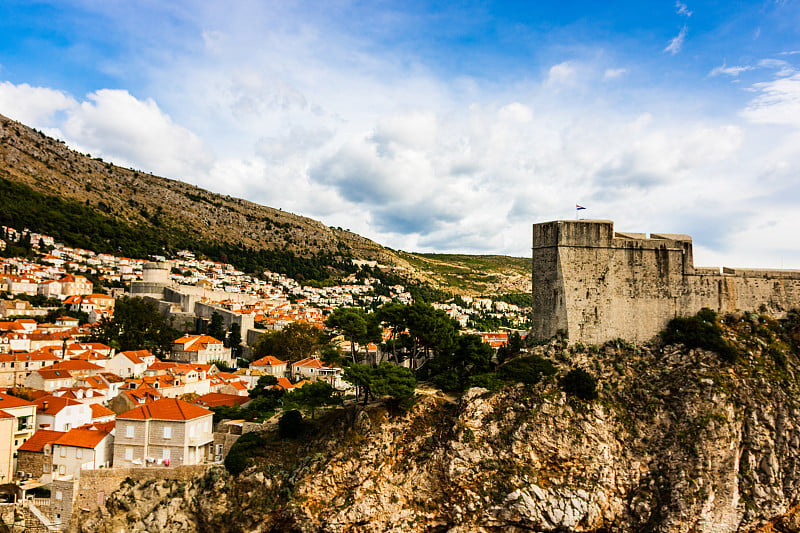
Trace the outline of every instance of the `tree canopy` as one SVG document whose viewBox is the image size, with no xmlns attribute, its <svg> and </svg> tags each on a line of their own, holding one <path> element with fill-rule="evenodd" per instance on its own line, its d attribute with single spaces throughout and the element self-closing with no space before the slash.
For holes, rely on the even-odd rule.
<svg viewBox="0 0 800 533">
<path fill-rule="evenodd" d="M 222 315 L 216 311 L 213 311 L 211 318 L 210 323 L 207 330 L 207 334 L 212 337 L 218 340 L 222 341 L 226 341 L 226 332 L 224 324 L 224 319 Z"/>
<path fill-rule="evenodd" d="M 343 379 L 357 387 L 359 394 L 363 399 L 365 406 L 370 398 L 376 398 L 380 396 L 387 396 L 400 401 L 412 398 L 416 387 L 416 379 L 413 372 L 409 369 L 398 366 L 388 362 L 382 362 L 378 367 L 361 364 L 352 364 L 344 369 Z"/>
<path fill-rule="evenodd" d="M 112 318 L 103 317 L 92 329 L 92 340 L 104 343 L 122 351 L 146 349 L 157 355 L 163 355 L 170 352 L 173 341 L 178 338 L 179 334 L 166 320 L 158 310 L 154 302 L 137 297 L 126 297 L 121 298 L 116 301 L 114 313 Z"/>
<path fill-rule="evenodd" d="M 325 321 L 325 325 L 340 332 L 351 344 L 351 356 L 353 361 L 356 362 L 356 355 L 355 344 L 365 345 L 371 342 L 380 342 L 381 338 L 379 325 L 374 314 L 368 314 L 362 309 L 350 307 L 336 308 Z"/>
<path fill-rule="evenodd" d="M 311 356 L 321 348 L 322 342 L 321 338 L 322 332 L 319 328 L 310 324 L 298 322 L 292 322 L 280 330 L 262 335 L 253 347 L 254 358 L 258 358 L 270 355 L 285 361 L 294 362 Z"/>
<path fill-rule="evenodd" d="M 334 395 L 335 389 L 328 383 L 324 381 L 316 381 L 311 383 L 308 383 L 298 389 L 294 390 L 284 398 L 284 403 L 288 406 L 295 406 L 310 410 L 312 420 L 314 419 L 316 410 L 317 409 L 326 405 L 334 405 L 341 402 L 340 398 Z"/>
</svg>

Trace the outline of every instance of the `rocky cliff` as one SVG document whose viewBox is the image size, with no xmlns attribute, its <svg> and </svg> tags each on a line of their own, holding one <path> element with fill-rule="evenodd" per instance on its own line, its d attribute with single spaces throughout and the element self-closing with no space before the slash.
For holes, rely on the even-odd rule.
<svg viewBox="0 0 800 533">
<path fill-rule="evenodd" d="M 574 365 L 588 370 L 597 377 L 599 398 L 591 403 L 565 396 L 555 377 L 533 386 L 517 384 L 495 392 L 473 388 L 459 399 L 428 390 L 408 413 L 393 413 L 378 404 L 362 410 L 354 406 L 328 413 L 320 422 L 317 435 L 303 442 L 283 441 L 271 435 L 256 464 L 233 478 L 220 467 L 189 483 L 157 481 L 127 485 L 112 495 L 102 511 L 82 514 L 73 531 L 304 531 L 350 532 L 355 531 L 589 531 L 600 532 L 645 531 L 668 532 L 800 531 L 800 432 L 796 354 L 782 351 L 755 317 L 744 325 L 756 333 L 737 339 L 744 355 L 734 364 L 725 363 L 713 352 L 652 344 L 636 348 L 619 340 L 602 346 L 569 348 L 557 341 L 532 350 L 557 362 L 561 375 Z"/>
</svg>

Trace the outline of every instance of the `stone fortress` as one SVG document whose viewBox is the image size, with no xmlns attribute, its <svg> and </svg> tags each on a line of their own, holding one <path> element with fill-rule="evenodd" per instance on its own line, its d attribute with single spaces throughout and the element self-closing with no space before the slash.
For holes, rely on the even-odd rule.
<svg viewBox="0 0 800 533">
<path fill-rule="evenodd" d="M 650 340 L 662 330 L 672 317 L 693 315 L 705 306 L 723 314 L 738 311 L 760 311 L 775 317 L 784 317 L 787 311 L 800 305 L 800 270 L 753 270 L 694 267 L 691 236 L 685 235 L 629 233 L 614 232 L 613 222 L 602 220 L 548 221 L 533 225 L 532 270 L 533 321 L 532 332 L 534 338 L 545 340 L 563 331 L 570 343 L 598 344 L 617 338 L 638 342 Z"/>
</svg>

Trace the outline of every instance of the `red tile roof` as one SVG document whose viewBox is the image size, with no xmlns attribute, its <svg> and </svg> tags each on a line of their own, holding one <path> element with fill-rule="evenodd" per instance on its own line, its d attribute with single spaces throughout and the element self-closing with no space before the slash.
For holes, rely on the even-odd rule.
<svg viewBox="0 0 800 533">
<path fill-rule="evenodd" d="M 70 372 L 63 370 L 50 370 L 48 366 L 44 369 L 36 370 L 43 379 L 48 380 L 59 379 L 72 378 Z"/>
<path fill-rule="evenodd" d="M 81 428 L 74 428 L 67 432 L 54 442 L 54 445 L 59 445 L 76 447 L 94 449 L 109 433 L 95 429 Z"/>
<path fill-rule="evenodd" d="M 274 387 L 280 388 L 286 390 L 292 389 L 294 386 L 287 378 L 283 377 L 279 377 L 278 379 L 277 377 L 278 384 L 273 386 Z"/>
<path fill-rule="evenodd" d="M 251 400 L 249 397 L 212 392 L 199 397 L 193 402 L 194 404 L 206 407 L 228 406 L 241 405 Z"/>
<path fill-rule="evenodd" d="M 101 405 L 97 404 L 89 404 L 92 412 L 92 419 L 115 415 L 115 413 L 109 409 Z"/>
<path fill-rule="evenodd" d="M 41 453 L 45 445 L 53 443 L 66 433 L 65 432 L 42 429 L 38 430 L 19 447 L 19 451 L 25 451 Z"/>
<path fill-rule="evenodd" d="M 67 406 L 83 405 L 82 403 L 72 399 L 62 397 L 50 396 L 46 396 L 37 399 L 35 403 L 37 406 L 37 414 L 56 415 Z"/>
<path fill-rule="evenodd" d="M 175 398 L 164 398 L 142 406 L 137 407 L 129 411 L 117 416 L 117 419 L 137 419 L 144 420 L 149 419 L 172 420 L 189 420 L 212 414 L 212 412 L 199 406 L 188 403 Z"/>
<path fill-rule="evenodd" d="M 103 370 L 103 367 L 97 365 L 87 361 L 79 360 L 65 360 L 43 368 L 46 370 L 72 370 L 76 371 L 85 370 Z"/>
<path fill-rule="evenodd" d="M 265 356 L 251 363 L 250 366 L 269 366 L 284 365 L 287 363 L 272 356 Z"/>
<path fill-rule="evenodd" d="M 119 352 L 124 356 L 128 358 L 132 363 L 137 364 L 142 364 L 146 361 L 142 361 L 142 357 L 154 357 L 152 353 L 147 350 L 136 350 L 132 351 Z"/>
<path fill-rule="evenodd" d="M 8 394 L 0 393 L 0 410 L 24 406 L 31 406 L 35 405 L 35 404 Z"/>
<path fill-rule="evenodd" d="M 223 344 L 222 342 L 208 335 L 185 335 L 173 342 L 176 344 L 184 344 L 183 351 L 197 351 L 204 348 L 209 344 Z"/>
</svg>

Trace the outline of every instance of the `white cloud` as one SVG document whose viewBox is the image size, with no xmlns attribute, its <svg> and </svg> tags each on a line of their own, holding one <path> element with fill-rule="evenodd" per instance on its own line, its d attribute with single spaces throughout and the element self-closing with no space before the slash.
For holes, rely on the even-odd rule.
<svg viewBox="0 0 800 533">
<path fill-rule="evenodd" d="M 741 113 L 744 117 L 756 123 L 793 125 L 800 128 L 800 73 L 791 76 L 778 78 L 772 81 L 756 83 L 753 87 L 758 94 Z"/>
<path fill-rule="evenodd" d="M 694 13 L 688 9 L 687 5 L 683 3 L 678 0 L 675 5 L 676 9 L 676 13 L 683 16 L 690 17 Z"/>
<path fill-rule="evenodd" d="M 603 76 L 604 80 L 608 80 L 615 79 L 620 77 L 628 72 L 628 70 L 624 68 L 611 68 L 605 70 Z"/>
<path fill-rule="evenodd" d="M 776 75 L 779 76 L 788 76 L 792 75 L 795 71 L 794 67 L 788 62 L 784 60 L 772 59 L 763 59 L 758 62 L 759 67 L 777 70 Z"/>
<path fill-rule="evenodd" d="M 716 67 L 710 71 L 709 75 L 713 77 L 718 75 L 723 74 L 734 77 L 738 77 L 742 72 L 753 70 L 753 67 L 749 66 L 732 66 L 728 67 L 724 62 L 722 66 Z"/>
<path fill-rule="evenodd" d="M 157 104 L 151 98 L 142 102 L 123 90 L 111 90 L 105 89 L 89 94 L 86 100 L 70 110 L 61 128 L 66 138 L 75 142 L 84 150 L 106 157 L 124 166 L 136 165 L 165 176 L 191 179 L 195 174 L 206 171 L 212 160 L 209 149 L 199 137 L 185 128 L 175 124 L 169 116 L 160 110 Z"/>
<path fill-rule="evenodd" d="M 688 30 L 687 26 L 684 25 L 677 36 L 673 38 L 664 50 L 664 52 L 669 52 L 670 54 L 674 55 L 680 52 L 684 43 Z"/>
<path fill-rule="evenodd" d="M 551 86 L 566 85 L 570 85 L 576 81 L 576 68 L 573 63 L 567 61 L 554 65 L 549 69 L 546 84 Z"/>
<path fill-rule="evenodd" d="M 43 87 L 33 87 L 27 84 L 15 85 L 7 81 L 0 83 L 0 113 L 32 127 L 44 128 L 50 123 L 56 113 L 72 108 L 78 104 L 72 97 L 61 91 Z"/>
<path fill-rule="evenodd" d="M 758 245 L 756 233 L 742 230 L 769 214 L 777 235 L 787 239 L 800 232 L 800 224 L 792 215 L 800 209 L 798 136 L 769 124 L 800 126 L 800 89 L 794 75 L 777 76 L 792 65 L 771 60 L 758 66 L 772 69 L 769 80 L 753 86 L 752 100 L 740 114 L 724 118 L 703 114 L 702 96 L 677 87 L 668 94 L 637 85 L 635 78 L 600 53 L 589 62 L 579 58 L 551 65 L 537 77 L 494 80 L 443 77 L 399 52 L 377 50 L 365 35 L 341 35 L 310 20 L 288 26 L 249 3 L 250 11 L 227 7 L 230 17 L 201 2 L 191 50 L 167 54 L 158 61 L 139 61 L 136 71 L 146 83 L 134 96 L 124 91 L 100 91 L 78 99 L 53 90 L 32 113 L 84 151 L 230 194 L 346 227 L 394 248 L 529 255 L 531 222 L 574 217 L 575 202 L 589 207 L 588 216 L 614 219 L 619 230 L 691 233 L 695 239 L 697 264 L 706 264 Z M 774 257 L 762 252 L 741 256 L 740 266 L 775 266 Z M 689 30 L 685 26 L 665 51 L 678 54 Z M 710 75 L 739 75 L 748 67 L 723 65 Z M 26 98 L 9 100 L 11 110 L 28 106 Z M 632 85 L 621 92 L 617 84 L 597 81 L 623 79 Z M 291 9 L 291 4 L 275 4 L 274 9 Z M 753 77 L 767 72 L 753 68 Z M 34 92 L 23 91 L 34 103 Z"/>
</svg>

